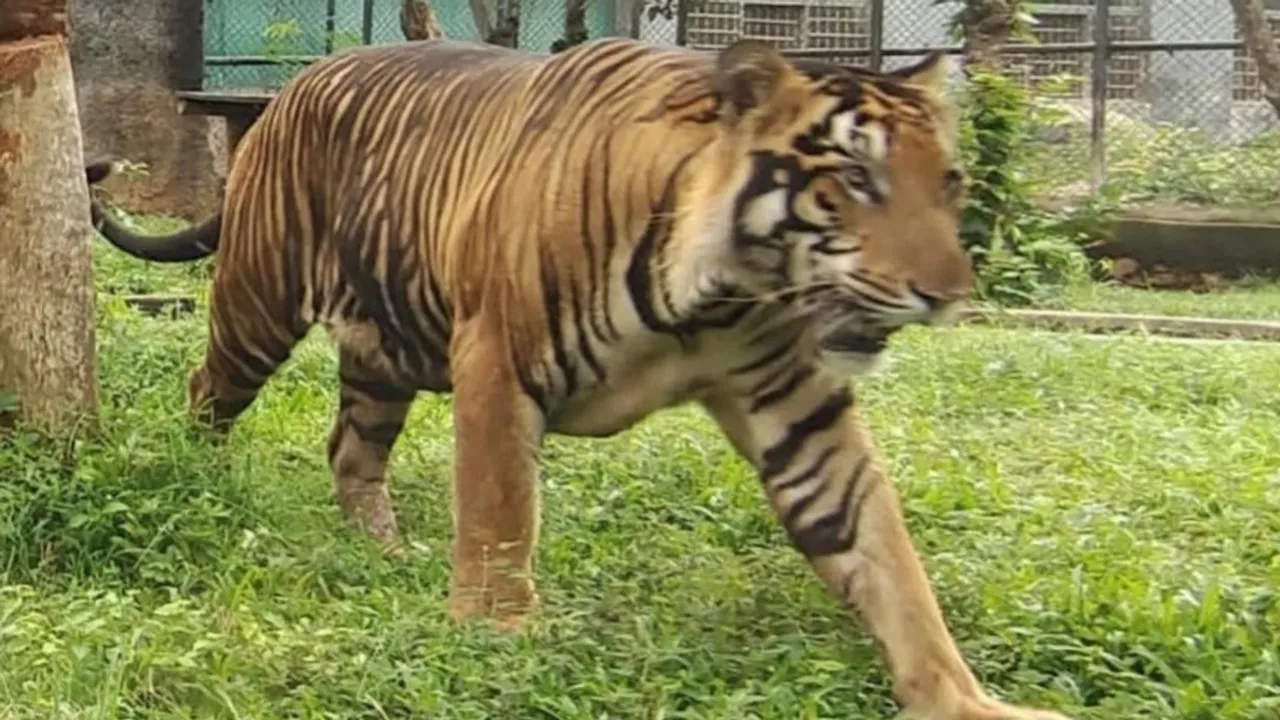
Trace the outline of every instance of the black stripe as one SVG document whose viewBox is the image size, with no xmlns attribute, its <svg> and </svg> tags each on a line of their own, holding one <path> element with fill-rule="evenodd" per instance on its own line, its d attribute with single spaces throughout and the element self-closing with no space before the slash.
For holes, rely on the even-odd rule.
<svg viewBox="0 0 1280 720">
<path fill-rule="evenodd" d="M 866 283 L 885 295 L 895 297 L 899 294 L 891 287 L 886 285 L 879 279 L 864 273 L 855 273 L 854 278 L 861 282 Z"/>
<path fill-rule="evenodd" d="M 449 328 L 448 307 L 433 273 L 429 265 L 424 268 L 426 275 L 426 294 L 424 306 L 424 314 L 430 328 L 440 343 L 447 345 L 451 334 Z M 447 359 L 442 349 L 432 343 L 432 348 L 435 352 L 434 356 L 443 366 L 447 364 Z M 445 313 L 442 318 L 441 312 Z"/>
<path fill-rule="evenodd" d="M 383 446 L 388 449 L 392 447 L 404 427 L 404 420 L 394 420 L 368 424 L 359 421 L 349 416 L 346 423 L 362 441 Z"/>
<path fill-rule="evenodd" d="M 756 303 L 732 300 L 714 302 L 697 308 L 697 316 L 683 322 L 678 325 L 680 332 L 687 334 L 692 334 L 708 329 L 725 329 L 735 326 L 757 307 Z"/>
<path fill-rule="evenodd" d="M 254 378 L 239 372 L 226 373 L 225 378 L 229 385 L 234 389 L 246 392 L 256 392 L 265 384 L 266 378 L 264 377 Z"/>
<path fill-rule="evenodd" d="M 873 477 L 870 482 L 862 483 L 862 476 L 865 472 L 870 462 L 870 452 L 859 464 L 855 467 L 850 480 L 850 485 L 863 485 L 861 489 L 853 500 L 851 507 L 848 511 L 851 516 L 848 536 L 851 546 L 856 542 L 862 509 L 871 493 L 875 490 L 880 480 Z"/>
<path fill-rule="evenodd" d="M 815 461 L 788 480 L 770 486 L 773 493 L 777 493 L 792 489 L 809 481 L 823 471 L 826 465 L 839 449 L 836 447 L 830 447 L 822 452 Z"/>
<path fill-rule="evenodd" d="M 578 283 L 571 278 L 569 282 L 571 303 L 573 314 L 573 323 L 576 329 L 578 350 L 583 360 L 594 374 L 597 381 L 604 380 L 605 372 L 598 360 L 591 345 L 588 335 Z"/>
<path fill-rule="evenodd" d="M 806 494 L 793 500 L 789 507 L 787 507 L 781 519 L 783 525 L 793 538 L 799 533 L 796 526 L 801 515 L 806 511 L 827 491 L 830 480 L 828 479 L 819 483 Z"/>
<path fill-rule="evenodd" d="M 786 355 L 793 347 L 789 344 L 784 343 L 760 357 L 744 365 L 739 366 L 730 370 L 730 374 L 737 375 L 751 373 L 761 369 Z"/>
<path fill-rule="evenodd" d="M 549 251 L 544 250 L 540 256 L 540 272 L 544 306 L 555 362 L 564 378 L 566 397 L 571 395 L 577 390 L 577 381 L 576 370 L 571 361 L 564 343 L 560 302 L 560 291 L 554 260 Z"/>
<path fill-rule="evenodd" d="M 612 260 L 617 241 L 617 232 L 612 208 L 611 167 L 612 145 L 612 133 L 606 136 L 604 152 L 601 157 L 601 191 L 603 198 L 601 207 L 603 211 L 604 251 L 600 263 L 602 268 L 601 285 L 602 308 L 604 319 L 612 340 L 617 341 L 622 337 L 614 321 L 611 310 L 611 295 L 610 288 Z"/>
<path fill-rule="evenodd" d="M 788 513 L 784 523 L 789 533 L 793 544 L 801 553 L 810 558 L 832 555 L 846 552 L 852 548 L 856 540 L 854 528 L 847 534 L 843 532 L 844 524 L 849 521 L 853 503 L 853 494 L 862 473 L 869 459 L 869 454 L 861 459 L 852 476 L 847 482 L 837 507 L 802 528 L 796 528 L 795 524 L 803 509 L 795 505 Z M 805 508 L 813 501 L 806 497 Z"/>
<path fill-rule="evenodd" d="M 853 392 L 846 386 L 830 394 L 809 414 L 790 424 L 783 439 L 763 453 L 762 477 L 766 481 L 784 472 L 794 460 L 808 437 L 831 427 L 853 403 Z"/>
<path fill-rule="evenodd" d="M 234 329 L 231 333 L 239 347 L 233 348 L 228 348 L 228 352 L 235 354 L 234 360 L 264 380 L 275 372 L 290 357 L 290 349 L 286 346 L 282 345 L 275 347 L 262 346 L 255 348 L 248 346 Z M 255 350 L 261 351 L 266 358 L 259 358 Z"/>
<path fill-rule="evenodd" d="M 660 237 L 670 231 L 670 219 L 676 185 L 686 164 L 696 155 L 696 151 L 683 157 L 669 175 L 658 205 L 650 209 L 650 216 L 645 231 L 637 244 L 626 272 L 626 285 L 636 311 L 644 325 L 652 331 L 678 335 L 676 328 L 657 316 L 654 300 L 654 280 L 651 271 Z"/>
<path fill-rule="evenodd" d="M 586 277 L 588 304 L 588 315 L 593 333 L 598 340 L 605 341 L 604 331 L 599 327 L 598 318 L 593 309 L 593 302 L 599 286 L 603 284 L 597 277 L 597 268 L 601 268 L 601 274 L 605 272 L 603 264 L 598 264 L 596 256 L 597 242 L 591 223 L 593 199 L 601 196 L 593 182 L 593 162 L 589 161 L 583 168 L 581 175 L 581 183 L 579 195 L 580 209 L 580 239 L 582 243 L 587 270 Z M 599 144 L 598 138 L 588 152 L 588 157 L 594 158 Z M 604 193 L 604 202 L 608 203 L 608 194 Z M 606 235 L 610 234 L 610 228 L 604 228 Z"/>
<path fill-rule="evenodd" d="M 545 415 L 548 409 L 547 396 L 546 390 L 543 386 L 534 376 L 530 367 L 517 363 L 513 354 L 510 358 L 516 373 L 518 381 L 523 391 L 538 407 L 540 411 Z"/>
<path fill-rule="evenodd" d="M 756 382 L 754 386 L 749 390 L 748 394 L 754 397 L 760 394 L 767 388 L 771 386 L 792 367 L 786 364 L 776 368 L 762 379 Z"/>
<path fill-rule="evenodd" d="M 652 282 L 649 271 L 658 233 L 663 221 L 660 215 L 655 214 L 650 219 L 647 227 L 635 249 L 626 273 L 626 284 L 639 318 L 648 329 L 655 332 L 671 332 L 672 327 L 658 317 L 653 304 Z"/>
<path fill-rule="evenodd" d="M 749 409 L 749 413 L 755 413 L 781 401 L 785 399 L 795 392 L 797 388 L 814 374 L 814 367 L 810 364 L 805 364 L 796 368 L 783 384 L 771 391 L 754 397 L 753 401 Z"/>
<path fill-rule="evenodd" d="M 381 381 L 369 380 L 348 375 L 340 374 L 340 381 L 344 388 L 356 391 L 376 402 L 389 403 L 403 403 L 412 401 L 415 393 L 402 387 Z"/>
</svg>

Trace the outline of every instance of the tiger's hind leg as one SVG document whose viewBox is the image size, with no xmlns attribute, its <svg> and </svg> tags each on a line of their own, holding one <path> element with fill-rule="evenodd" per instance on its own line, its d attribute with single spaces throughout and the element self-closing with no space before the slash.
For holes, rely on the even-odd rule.
<svg viewBox="0 0 1280 720">
<path fill-rule="evenodd" d="M 306 325 L 296 319 L 295 308 L 289 307 L 278 318 L 245 309 L 263 307 L 262 299 L 249 297 L 250 289 L 230 282 L 216 284 L 211 297 L 208 339 L 203 362 L 188 375 L 187 396 L 189 413 L 197 423 L 213 430 L 218 437 L 225 436 L 240 415 L 250 407 L 267 381 L 289 358 L 295 345 L 306 334 Z"/>
<path fill-rule="evenodd" d="M 345 518 L 363 529 L 379 542 L 392 543 L 397 535 L 397 525 L 386 484 L 386 470 L 393 445 L 402 431 L 417 391 L 391 379 L 349 349 L 339 351 L 340 408 L 328 441 L 328 455 L 338 502 Z"/>
</svg>

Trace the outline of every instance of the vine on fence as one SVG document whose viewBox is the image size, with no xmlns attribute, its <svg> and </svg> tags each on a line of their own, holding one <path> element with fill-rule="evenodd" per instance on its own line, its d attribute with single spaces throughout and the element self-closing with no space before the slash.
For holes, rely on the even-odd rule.
<svg viewBox="0 0 1280 720">
<path fill-rule="evenodd" d="M 1035 186 L 1026 178 L 1023 162 L 1033 127 L 1040 118 L 1027 90 L 1000 72 L 999 46 L 1010 40 L 1028 38 L 1031 18 L 1024 0 L 968 0 L 952 20 L 953 33 L 963 35 L 968 52 L 965 65 L 967 84 L 962 102 L 962 150 L 970 178 L 969 199 L 962 222 L 961 241 L 973 261 L 977 273 L 976 290 L 980 298 L 1010 304 L 1030 303 L 1068 281 L 1088 272 L 1089 263 L 1080 246 L 1072 238 L 1060 220 L 1033 204 Z"/>
<path fill-rule="evenodd" d="M 977 269 L 977 292 L 982 298 L 1010 304 L 1031 303 L 1055 288 L 1087 273 L 1089 264 L 1079 244 L 1072 237 L 1062 219 L 1033 204 L 1035 189 L 1025 174 L 1022 159 L 1037 116 L 1026 90 L 1008 77 L 981 67 L 971 67 L 963 105 L 962 146 L 970 178 L 969 198 L 962 225 L 961 240 Z"/>
</svg>

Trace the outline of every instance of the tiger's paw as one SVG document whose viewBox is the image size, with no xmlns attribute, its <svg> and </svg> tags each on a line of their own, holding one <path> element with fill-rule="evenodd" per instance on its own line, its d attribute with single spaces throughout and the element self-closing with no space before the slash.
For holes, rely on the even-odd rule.
<svg viewBox="0 0 1280 720">
<path fill-rule="evenodd" d="M 907 711 L 903 716 L 912 720 L 1074 720 L 1058 712 L 1007 704 L 988 697 L 982 697 L 975 699 L 962 701 L 959 706 L 949 711 L 937 712 Z"/>
<path fill-rule="evenodd" d="M 536 611 L 539 604 L 539 599 L 531 581 L 514 578 L 506 578 L 486 586 L 469 586 L 455 585 L 451 588 L 448 603 L 448 612 L 454 621 L 460 623 L 485 620 L 498 629 L 512 632 L 522 630 Z"/>
</svg>

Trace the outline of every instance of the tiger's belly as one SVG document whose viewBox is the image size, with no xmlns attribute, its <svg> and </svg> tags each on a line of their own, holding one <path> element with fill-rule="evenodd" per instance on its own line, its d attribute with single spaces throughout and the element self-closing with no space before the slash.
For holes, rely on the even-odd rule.
<svg viewBox="0 0 1280 720">
<path fill-rule="evenodd" d="M 571 397 L 559 403 L 547 418 L 547 431 L 559 434 L 574 436 L 604 437 L 626 430 L 654 412 L 696 399 L 713 385 L 719 363 L 713 357 L 672 351 L 649 353 L 618 365 L 603 382 L 580 390 Z"/>
</svg>

